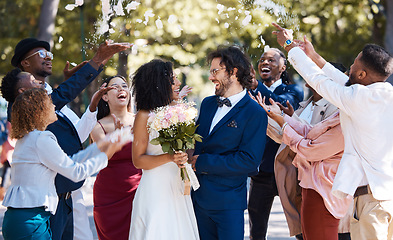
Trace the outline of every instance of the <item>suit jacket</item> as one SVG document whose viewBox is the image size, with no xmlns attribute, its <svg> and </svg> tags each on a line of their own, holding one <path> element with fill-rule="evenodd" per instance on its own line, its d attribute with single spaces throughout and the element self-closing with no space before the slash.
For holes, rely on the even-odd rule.
<svg viewBox="0 0 393 240">
<path fill-rule="evenodd" d="M 272 98 L 275 102 L 279 102 L 286 107 L 286 101 L 288 100 L 295 110 L 299 107 L 299 102 L 303 101 L 303 90 L 299 85 L 295 84 L 288 85 L 284 84 L 279 85 L 272 93 L 266 86 L 259 81 L 256 94 L 260 91 L 261 95 L 266 97 L 265 104 L 271 105 L 268 98 Z M 274 161 L 279 145 L 266 135 L 266 145 L 262 160 L 258 170 L 265 172 L 272 173 L 274 172 Z M 253 175 L 258 174 L 255 172 Z"/>
<path fill-rule="evenodd" d="M 296 155 L 286 144 L 282 143 L 278 149 L 274 164 L 274 170 L 277 187 L 280 199 L 288 225 L 291 236 L 296 235 L 301 233 L 300 209 L 302 198 L 301 193 L 301 189 L 298 183 L 297 169 L 295 167 L 292 163 L 292 161 Z M 310 125 L 313 125 L 325 119 L 337 111 L 337 107 L 326 101 L 320 105 L 315 105 Z M 312 97 L 307 100 L 299 103 L 300 107 L 295 112 L 293 116 L 300 121 L 304 121 L 298 117 L 312 100 Z M 275 136 L 270 137 L 276 140 L 281 138 L 277 137 L 283 134 L 274 130 L 273 130 L 267 132 L 273 132 Z M 271 124 L 267 127 L 271 129 Z"/>
<path fill-rule="evenodd" d="M 96 70 L 89 64 L 87 64 L 83 67 L 71 77 L 61 84 L 50 94 L 56 110 L 60 110 L 68 103 L 74 100 L 98 75 L 103 69 Z M 56 137 L 59 145 L 67 155 L 72 155 L 83 149 L 78 133 L 73 124 L 66 116 L 59 111 L 57 111 L 58 120 L 47 127 L 47 130 L 51 131 Z M 58 194 L 73 191 L 80 188 L 83 184 L 84 180 L 76 183 L 57 173 L 55 181 L 56 190 Z"/>
<path fill-rule="evenodd" d="M 217 110 L 216 96 L 207 97 L 203 100 L 200 110 L 200 115 L 197 122 L 198 126 L 197 131 L 203 138 L 201 143 L 197 142 L 195 148 L 195 155 L 199 155 L 195 166 L 198 179 L 200 183 L 200 187 L 197 191 L 193 192 L 193 200 L 204 209 L 211 210 L 244 210 L 247 206 L 247 189 L 246 184 L 249 173 L 254 172 L 260 163 L 265 144 L 265 138 L 267 123 L 267 116 L 265 111 L 254 101 L 246 94 L 215 126 L 209 135 L 210 127 L 214 116 Z"/>
<path fill-rule="evenodd" d="M 102 70 L 103 69 L 96 70 L 89 64 L 87 64 L 64 82 L 60 84 L 58 88 L 54 89 L 50 95 L 56 110 L 58 120 L 47 127 L 47 130 L 51 131 L 56 137 L 59 145 L 67 155 L 73 155 L 83 148 L 78 134 L 72 122 L 64 115 L 59 112 L 64 106 L 75 99 L 86 87 L 89 84 L 95 79 Z M 76 183 L 59 174 L 58 173 L 55 179 L 55 184 L 57 193 L 66 193 L 78 189 L 83 185 L 83 181 Z M 9 103 L 8 108 L 8 118 L 11 122 L 11 115 L 12 103 Z"/>
</svg>

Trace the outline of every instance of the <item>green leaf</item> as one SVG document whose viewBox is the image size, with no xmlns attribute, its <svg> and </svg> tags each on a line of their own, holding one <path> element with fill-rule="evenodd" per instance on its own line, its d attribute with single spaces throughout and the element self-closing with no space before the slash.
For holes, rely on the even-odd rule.
<svg viewBox="0 0 393 240">
<path fill-rule="evenodd" d="M 165 142 L 161 144 L 162 148 L 162 149 L 164 153 L 170 153 L 171 148 L 170 147 L 170 143 L 169 142 Z"/>
<path fill-rule="evenodd" d="M 153 139 L 149 142 L 153 145 L 159 145 L 160 143 L 160 139 L 159 138 L 155 138 Z"/>
<path fill-rule="evenodd" d="M 194 139 L 199 142 L 202 142 L 202 136 L 201 136 L 198 134 L 194 134 Z"/>
<path fill-rule="evenodd" d="M 179 150 L 183 148 L 183 144 L 182 140 L 178 139 L 176 140 L 177 142 L 177 149 L 179 149 Z"/>
</svg>

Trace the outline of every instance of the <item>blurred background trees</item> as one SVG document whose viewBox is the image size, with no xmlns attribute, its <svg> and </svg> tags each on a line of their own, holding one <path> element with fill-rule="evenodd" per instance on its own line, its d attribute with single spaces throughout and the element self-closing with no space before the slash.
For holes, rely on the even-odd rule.
<svg viewBox="0 0 393 240">
<path fill-rule="evenodd" d="M 1 0 L 0 5 L 0 78 L 13 67 L 10 63 L 15 46 L 19 40 L 28 37 L 34 37 L 51 42 L 53 52 L 55 57 L 53 61 L 53 74 L 50 78 L 50 84 L 55 85 L 63 81 L 62 70 L 66 62 L 78 63 L 92 57 L 99 43 L 109 38 L 118 42 L 125 41 L 135 43 L 134 49 L 115 56 L 108 64 L 102 77 L 118 74 L 127 75 L 132 74 L 140 65 L 154 58 L 163 58 L 173 62 L 177 73 L 184 83 L 194 87 L 193 94 L 189 97 L 198 102 L 203 97 L 213 93 L 213 88 L 208 79 L 208 67 L 205 60 L 208 52 L 222 44 L 237 44 L 243 46 L 255 64 L 266 46 L 279 47 L 271 34 L 272 28 L 270 23 L 274 21 L 294 30 L 296 39 L 306 35 L 312 41 L 317 51 L 329 61 L 339 62 L 349 67 L 358 53 L 366 43 L 372 42 L 383 46 L 393 54 L 393 0 L 279 0 L 275 1 L 267 0 L 209 0 L 198 1 L 186 0 L 141 0 L 139 6 L 131 5 L 132 0 L 84 0 L 84 4 L 71 10 L 66 10 L 66 5 L 75 3 L 75 0 Z M 98 88 L 100 80 L 96 80 L 72 105 L 77 112 L 83 112 L 90 99 L 91 94 Z M 102 2 L 109 2 L 112 13 L 107 19 L 103 18 L 107 9 L 102 7 Z"/>
</svg>

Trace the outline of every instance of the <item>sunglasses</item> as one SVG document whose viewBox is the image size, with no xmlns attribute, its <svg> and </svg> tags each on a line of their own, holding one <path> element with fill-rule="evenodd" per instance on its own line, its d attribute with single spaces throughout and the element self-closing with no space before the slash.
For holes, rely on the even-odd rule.
<svg viewBox="0 0 393 240">
<path fill-rule="evenodd" d="M 45 50 L 38 50 L 38 51 L 28 56 L 23 60 L 25 60 L 35 55 L 36 54 L 40 55 L 38 56 L 45 59 L 46 58 L 50 58 L 50 60 L 53 60 L 53 53 L 50 52 Z"/>
</svg>

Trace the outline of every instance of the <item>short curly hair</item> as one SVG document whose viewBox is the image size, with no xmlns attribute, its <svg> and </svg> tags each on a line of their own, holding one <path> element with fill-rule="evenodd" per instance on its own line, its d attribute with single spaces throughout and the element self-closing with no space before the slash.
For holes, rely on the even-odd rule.
<svg viewBox="0 0 393 240">
<path fill-rule="evenodd" d="M 2 95 L 4 99 L 9 102 L 13 102 L 18 94 L 17 91 L 17 86 L 19 82 L 20 78 L 21 79 L 19 74 L 23 71 L 17 67 L 9 72 L 3 77 L 0 89 Z"/>
<path fill-rule="evenodd" d="M 30 132 L 34 130 L 38 130 L 43 131 L 50 123 L 48 119 L 48 115 L 54 110 L 51 98 L 47 94 L 46 90 L 42 89 L 29 89 L 18 95 L 15 100 L 12 107 L 11 122 L 12 125 L 11 138 L 20 139 Z"/>
</svg>

